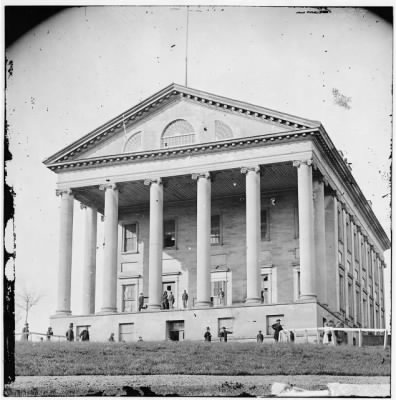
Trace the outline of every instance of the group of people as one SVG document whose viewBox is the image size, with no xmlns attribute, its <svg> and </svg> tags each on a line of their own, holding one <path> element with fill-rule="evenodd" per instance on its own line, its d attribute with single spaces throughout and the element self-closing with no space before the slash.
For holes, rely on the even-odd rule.
<svg viewBox="0 0 396 400">
<path fill-rule="evenodd" d="M 26 322 L 22 330 L 21 341 L 28 341 L 29 339 L 30 332 L 29 328 L 29 324 Z M 52 328 L 53 327 L 48 327 L 46 334 L 46 338 L 49 342 L 54 334 Z M 45 338 L 41 337 L 40 340 L 43 341 L 44 339 Z"/>
<path fill-rule="evenodd" d="M 161 309 L 173 309 L 175 300 L 173 293 L 170 290 L 169 295 L 167 291 L 164 291 L 163 295 L 162 296 L 162 300 Z"/>
<path fill-rule="evenodd" d="M 75 338 L 74 335 L 73 323 L 70 323 L 69 326 L 68 330 L 66 332 L 66 340 L 70 342 L 74 341 Z M 82 341 L 88 341 L 90 340 L 88 328 L 89 327 L 85 327 L 79 334 L 79 339 Z"/>
<path fill-rule="evenodd" d="M 219 337 L 221 342 L 227 342 L 228 340 L 228 334 L 232 334 L 232 331 L 227 330 L 226 327 L 222 327 L 220 331 L 219 332 L 218 337 Z M 205 342 L 211 342 L 212 340 L 212 335 L 210 331 L 210 327 L 207 327 L 205 332 L 204 337 Z"/>
<path fill-rule="evenodd" d="M 163 292 L 161 300 L 161 308 L 162 310 L 173 309 L 174 307 L 175 302 L 175 298 L 172 292 L 167 290 Z M 143 293 L 140 293 L 140 294 L 138 298 L 138 309 L 139 313 L 142 309 L 146 309 L 148 307 L 144 303 L 145 298 Z M 188 294 L 186 290 L 182 293 L 182 300 L 183 308 L 187 308 L 188 304 Z M 223 298 L 224 296 L 224 291 L 223 293 Z"/>
<path fill-rule="evenodd" d="M 324 326 L 323 339 L 322 343 L 327 345 L 330 344 L 335 344 L 339 345 L 343 344 L 347 344 L 348 341 L 346 332 L 339 329 L 344 327 L 344 324 L 342 322 L 338 322 L 335 326 L 334 321 L 330 320 L 325 322 Z M 336 327 L 336 330 L 331 329 Z"/>
</svg>

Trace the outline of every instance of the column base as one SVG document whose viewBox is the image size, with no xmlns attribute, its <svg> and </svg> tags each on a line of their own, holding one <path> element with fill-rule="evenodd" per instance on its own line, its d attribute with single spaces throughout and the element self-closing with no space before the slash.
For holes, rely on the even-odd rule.
<svg viewBox="0 0 396 400">
<path fill-rule="evenodd" d="M 152 310 L 156 311 L 161 310 L 161 305 L 159 304 L 148 304 L 147 310 L 148 308 L 148 310 Z"/>
<path fill-rule="evenodd" d="M 55 315 L 56 316 L 71 316 L 72 314 L 71 310 L 56 310 Z"/>
<path fill-rule="evenodd" d="M 261 304 L 261 298 L 247 298 L 245 302 L 245 303 L 250 304 Z"/>
<path fill-rule="evenodd" d="M 194 307 L 197 308 L 208 308 L 212 306 L 212 303 L 209 301 L 198 301 L 195 305 Z"/>
<path fill-rule="evenodd" d="M 115 313 L 117 312 L 117 308 L 113 307 L 102 307 L 99 313 L 100 314 L 106 314 Z"/>
</svg>

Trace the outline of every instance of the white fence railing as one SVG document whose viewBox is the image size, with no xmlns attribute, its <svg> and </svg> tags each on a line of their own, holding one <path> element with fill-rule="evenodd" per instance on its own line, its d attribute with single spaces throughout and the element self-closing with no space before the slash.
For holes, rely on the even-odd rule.
<svg viewBox="0 0 396 400">
<path fill-rule="evenodd" d="M 59 342 L 66 341 L 66 337 L 61 335 L 51 335 L 49 339 L 46 333 L 32 332 L 27 333 L 29 334 L 23 333 L 15 333 L 15 339 L 16 341 L 29 342 L 40 342 L 44 341 L 49 342 Z"/>
</svg>

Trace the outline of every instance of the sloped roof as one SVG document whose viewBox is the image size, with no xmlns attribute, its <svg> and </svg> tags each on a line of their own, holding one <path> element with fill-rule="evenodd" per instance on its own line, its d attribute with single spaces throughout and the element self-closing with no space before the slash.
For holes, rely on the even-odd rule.
<svg viewBox="0 0 396 400">
<path fill-rule="evenodd" d="M 320 122 L 310 120 L 266 108 L 248 103 L 235 100 L 172 83 L 168 86 L 144 100 L 135 106 L 122 113 L 51 156 L 44 160 L 44 164 L 48 166 L 54 163 L 70 160 L 77 153 L 82 153 L 113 136 L 123 129 L 123 125 L 134 123 L 161 107 L 179 98 L 184 98 L 218 108 L 260 120 L 266 120 L 294 130 L 299 129 L 316 128 L 320 126 Z"/>
</svg>

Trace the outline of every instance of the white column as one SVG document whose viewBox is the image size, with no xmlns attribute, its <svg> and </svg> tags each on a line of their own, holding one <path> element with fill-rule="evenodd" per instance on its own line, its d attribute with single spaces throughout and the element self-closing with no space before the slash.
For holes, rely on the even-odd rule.
<svg viewBox="0 0 396 400">
<path fill-rule="evenodd" d="M 315 258 L 317 274 L 317 287 L 320 288 L 321 295 L 319 299 L 324 305 L 328 305 L 327 282 L 326 248 L 325 245 L 325 212 L 324 189 L 324 184 L 322 180 L 314 180 L 314 211 L 315 209 L 314 219 L 315 252 Z"/>
<path fill-rule="evenodd" d="M 85 218 L 84 247 L 83 270 L 82 278 L 83 282 L 82 307 L 82 314 L 95 314 L 95 295 L 96 273 L 96 257 L 97 235 L 97 209 L 81 205 L 81 208 L 84 210 Z"/>
<path fill-rule="evenodd" d="M 73 226 L 73 213 L 74 197 L 71 190 L 57 190 L 56 192 L 57 196 L 61 196 L 60 213 L 59 249 L 58 278 L 57 308 L 56 311 L 56 315 L 71 315 L 71 310 L 70 304 L 71 302 L 71 285 L 72 263 L 72 248 Z"/>
<path fill-rule="evenodd" d="M 197 174 L 193 174 L 192 178 L 197 180 L 197 300 L 196 307 L 207 307 L 211 305 L 210 299 L 211 295 L 211 291 L 210 270 L 211 266 L 210 251 L 211 245 L 210 241 L 211 227 L 211 180 L 210 173 Z"/>
<path fill-rule="evenodd" d="M 160 178 L 154 180 L 150 179 L 145 180 L 144 184 L 150 186 L 150 212 L 149 235 L 149 299 L 148 308 L 152 310 L 157 310 L 161 308 L 162 284 L 162 264 L 163 242 L 163 186 Z"/>
<path fill-rule="evenodd" d="M 105 203 L 104 226 L 104 240 L 105 244 L 104 251 L 103 286 L 102 295 L 102 302 L 101 313 L 112 313 L 117 311 L 117 264 L 118 242 L 118 190 L 115 183 L 100 185 L 100 189 L 105 191 Z"/>
<path fill-rule="evenodd" d="M 250 168 L 242 168 L 240 172 L 246 174 L 246 250 L 247 286 L 247 294 L 246 303 L 261 303 L 260 286 L 260 270 L 259 266 L 260 236 L 261 215 L 260 194 L 260 168 L 257 166 Z"/>
<path fill-rule="evenodd" d="M 300 269 L 301 291 L 300 299 L 307 300 L 316 299 L 316 283 L 315 266 L 314 239 L 313 216 L 313 201 L 312 178 L 312 160 L 296 161 L 292 165 L 297 167 L 298 175 L 298 198 L 299 220 L 299 235 L 300 257 Z"/>
</svg>

